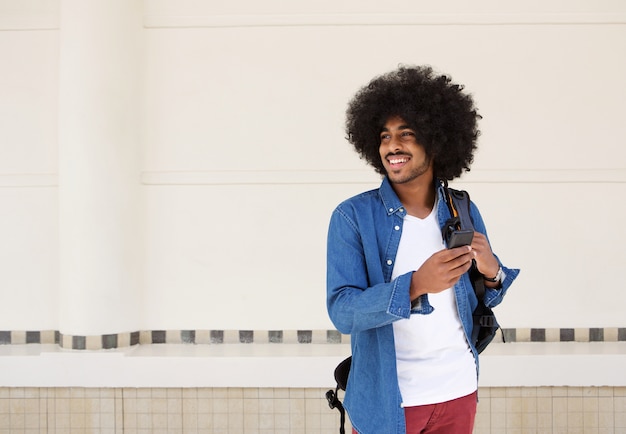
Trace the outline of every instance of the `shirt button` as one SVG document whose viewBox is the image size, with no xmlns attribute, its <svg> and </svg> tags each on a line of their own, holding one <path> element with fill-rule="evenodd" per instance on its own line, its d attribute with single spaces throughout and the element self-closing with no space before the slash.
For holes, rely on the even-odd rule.
<svg viewBox="0 0 626 434">
<path fill-rule="evenodd" d="M 387 265 L 392 265 L 392 260 L 388 259 L 387 261 Z"/>
<path fill-rule="evenodd" d="M 400 228 L 397 224 L 394 228 L 396 231 L 400 229 Z"/>
<path fill-rule="evenodd" d="M 399 209 L 400 212 L 404 212 L 404 209 L 402 208 Z"/>
<path fill-rule="evenodd" d="M 389 211 L 390 213 L 393 212 L 393 208 L 390 208 Z"/>
</svg>

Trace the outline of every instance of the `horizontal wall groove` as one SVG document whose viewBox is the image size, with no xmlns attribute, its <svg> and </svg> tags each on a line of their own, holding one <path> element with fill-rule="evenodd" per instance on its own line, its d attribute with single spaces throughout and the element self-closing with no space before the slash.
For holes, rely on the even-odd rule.
<svg viewBox="0 0 626 434">
<path fill-rule="evenodd" d="M 138 177 L 141 184 L 158 186 L 175 185 L 290 185 L 305 184 L 309 185 L 342 184 L 370 184 L 377 185 L 380 181 L 379 176 L 372 170 L 337 169 L 339 170 L 215 170 L 193 171 L 142 171 Z M 500 169 L 496 170 L 484 169 L 474 169 L 462 177 L 457 181 L 465 183 L 576 184 L 619 184 L 626 183 L 626 168 L 622 169 L 542 169 L 538 170 L 528 169 L 522 170 Z M 59 187 L 58 173 L 22 173 L 4 174 L 0 173 L 0 188 L 26 188 Z"/>
<path fill-rule="evenodd" d="M 504 26 L 529 25 L 626 25 L 626 14 L 620 13 L 492 13 L 474 14 L 470 13 L 412 14 L 363 13 L 309 14 L 224 14 L 214 15 L 202 13 L 184 15 L 164 14 L 145 14 L 143 18 L 144 27 L 149 29 L 168 28 L 216 28 L 239 27 L 313 27 L 336 26 Z M 60 19 L 58 13 L 44 14 L 0 14 L 0 31 L 27 31 L 60 30 Z"/>
<path fill-rule="evenodd" d="M 348 26 L 408 26 L 419 25 L 444 26 L 527 25 L 569 25 L 626 24 L 626 14 L 619 13 L 492 13 L 475 14 L 469 13 L 451 14 L 388 14 L 384 13 L 294 14 L 234 14 L 214 15 L 200 13 L 191 15 L 144 14 L 144 26 L 148 28 L 205 27 L 209 28 L 230 27 L 285 27 Z"/>
<path fill-rule="evenodd" d="M 36 187 L 58 187 L 58 175 L 55 173 L 0 173 L 0 188 L 13 188 Z"/>
<path fill-rule="evenodd" d="M 461 181 L 471 183 L 488 183 L 492 182 L 503 183 L 530 183 L 553 184 L 587 184 L 591 183 L 614 184 L 626 183 L 626 168 L 604 168 L 582 169 L 556 169 L 548 168 L 546 169 L 499 169 L 497 170 L 485 169 L 472 170 L 461 178 Z"/>
<path fill-rule="evenodd" d="M 141 173 L 141 183 L 147 185 L 247 185 L 270 184 L 378 184 L 380 180 L 378 175 L 372 170 L 275 170 L 271 171 L 261 170 L 239 170 L 225 171 L 219 170 L 209 171 L 147 171 Z M 476 169 L 463 176 L 459 181 L 466 183 L 561 183 L 574 184 L 601 183 L 612 184 L 626 183 L 626 169 L 584 169 L 500 170 Z"/>
<path fill-rule="evenodd" d="M 279 184 L 347 184 L 380 183 L 379 177 L 372 170 L 239 170 L 212 170 L 207 171 L 149 171 L 141 173 L 141 182 L 146 185 L 234 185 Z"/>
<path fill-rule="evenodd" d="M 58 15 L 54 14 L 31 15 L 27 14 L 3 14 L 0 10 L 0 31 L 26 31 L 59 30 L 60 27 Z"/>
</svg>

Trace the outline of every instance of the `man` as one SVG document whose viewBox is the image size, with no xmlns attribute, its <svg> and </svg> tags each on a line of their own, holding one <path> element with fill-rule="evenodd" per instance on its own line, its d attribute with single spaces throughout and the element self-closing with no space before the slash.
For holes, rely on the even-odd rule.
<svg viewBox="0 0 626 434">
<path fill-rule="evenodd" d="M 485 303 L 489 306 L 498 305 L 520 270 L 505 268 L 492 252 L 481 215 L 475 205 L 471 203 L 471 214 L 476 231 L 471 245 L 447 249 L 442 236 L 442 228 L 450 216 L 443 194 L 443 181 L 451 180 L 469 170 L 476 147 L 478 115 L 471 97 L 447 77 L 436 75 L 430 67 L 402 67 L 376 78 L 358 92 L 348 106 L 346 128 L 348 138 L 358 153 L 384 177 L 380 188 L 360 194 L 341 203 L 332 214 L 328 235 L 327 268 L 327 305 L 330 318 L 341 333 L 351 335 L 352 364 L 344 401 L 355 433 L 362 434 L 409 433 L 472 433 L 477 399 L 478 353 L 471 342 L 472 314 L 477 300 L 467 273 L 474 261 L 484 280 L 486 288 Z"/>
</svg>

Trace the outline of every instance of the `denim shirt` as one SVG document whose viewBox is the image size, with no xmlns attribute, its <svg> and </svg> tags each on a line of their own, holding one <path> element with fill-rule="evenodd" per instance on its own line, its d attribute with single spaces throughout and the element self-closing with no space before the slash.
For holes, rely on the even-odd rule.
<svg viewBox="0 0 626 434">
<path fill-rule="evenodd" d="M 351 334 L 352 365 L 345 395 L 344 404 L 354 428 L 361 434 L 405 434 L 404 410 L 401 406 L 402 399 L 397 379 L 395 347 L 392 322 L 409 317 L 413 314 L 430 314 L 434 309 L 429 303 L 427 294 L 421 296 L 412 310 L 409 294 L 412 271 L 391 280 L 406 211 L 386 177 L 379 188 L 358 195 L 341 203 L 333 212 L 329 226 L 327 246 L 327 309 L 334 326 L 343 334 Z M 466 336 L 471 336 L 472 316 L 477 300 L 467 272 L 454 286 L 457 308 Z M 500 289 L 486 289 L 485 302 L 490 308 L 500 303 L 508 288 L 520 271 L 516 269 L 503 268 L 506 276 Z M 450 216 L 443 194 L 442 186 L 438 185 L 437 217 L 441 228 Z M 476 231 L 486 234 L 484 223 L 476 206 L 471 202 L 471 215 Z M 470 342 L 476 363 L 478 376 L 478 353 Z"/>
</svg>

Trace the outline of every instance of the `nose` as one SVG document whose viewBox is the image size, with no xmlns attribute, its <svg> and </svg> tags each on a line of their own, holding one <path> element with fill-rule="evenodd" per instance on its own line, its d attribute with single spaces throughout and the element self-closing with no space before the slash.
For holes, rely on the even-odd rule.
<svg viewBox="0 0 626 434">
<path fill-rule="evenodd" d="M 391 135 L 389 142 L 389 151 L 391 152 L 395 152 L 399 151 L 402 147 L 401 141 L 397 135 Z"/>
</svg>

